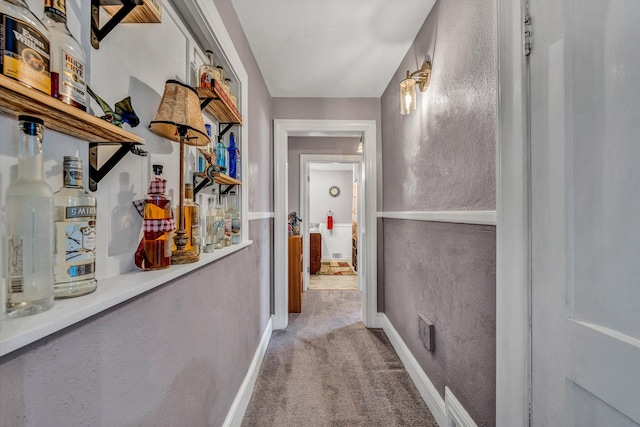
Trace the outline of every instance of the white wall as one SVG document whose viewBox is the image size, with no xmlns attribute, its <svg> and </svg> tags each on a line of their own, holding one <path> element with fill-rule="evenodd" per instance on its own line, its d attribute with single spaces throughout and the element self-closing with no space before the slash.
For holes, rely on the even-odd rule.
<svg viewBox="0 0 640 427">
<path fill-rule="evenodd" d="M 333 213 L 333 219 L 334 223 L 351 223 L 352 217 L 351 213 L 352 209 L 353 185 L 353 172 L 341 170 L 336 171 L 328 170 L 311 170 L 309 186 L 310 192 L 310 206 L 309 223 L 327 223 L 327 213 L 330 209 Z M 340 189 L 340 194 L 336 197 L 332 197 L 329 193 L 329 187 L 336 186 Z"/>
<path fill-rule="evenodd" d="M 162 23 L 138 25 L 120 24 L 103 39 L 98 50 L 91 48 L 89 41 L 91 6 L 89 1 L 67 0 L 68 28 L 82 44 L 88 57 L 88 82 L 92 89 L 111 106 L 127 96 L 131 96 L 133 106 L 140 119 L 140 124 L 134 129 L 123 123 L 123 129 L 129 130 L 145 139 L 144 150 L 149 152 L 148 158 L 128 154 L 98 185 L 98 190 L 93 194 L 98 200 L 96 277 L 100 280 L 133 270 L 133 255 L 138 245 L 142 221 L 130 201 L 144 197 L 151 174 L 151 165 L 157 163 L 165 165 L 164 174 L 168 182 L 168 191 L 177 201 L 178 181 L 178 145 L 148 131 L 148 124 L 154 118 L 163 92 L 165 81 L 172 78 L 190 84 L 194 83 L 195 71 L 202 62 L 203 55 L 190 33 L 167 2 L 163 2 L 164 9 Z M 45 178 L 54 191 L 60 188 L 62 181 L 62 160 L 64 155 L 77 155 L 83 159 L 85 188 L 88 188 L 88 143 L 50 130 L 45 130 L 43 146 Z M 4 204 L 4 192 L 17 173 L 17 121 L 2 115 L 0 119 L 1 144 L 0 149 L 0 204 Z M 40 18 L 43 13 L 43 0 L 27 0 L 31 10 Z M 194 148 L 187 147 L 188 172 L 192 172 L 196 157 Z M 109 157 L 112 147 L 100 147 L 99 158 L 100 164 Z M 91 106 L 95 115 L 101 115 L 102 111 L 97 103 L 91 99 Z M 101 11 L 101 27 L 110 16 Z M 214 134 L 217 128 L 211 117 L 205 116 L 205 121 L 213 124 Z"/>
<path fill-rule="evenodd" d="M 333 254 L 340 253 L 339 259 L 351 259 L 351 253 L 353 182 L 353 171 L 337 170 L 310 170 L 309 194 L 310 200 L 310 206 L 309 223 L 320 223 L 322 238 L 322 259 L 328 259 L 333 258 Z M 327 213 L 330 209 L 333 213 L 334 230 L 327 230 Z M 336 185 L 340 190 L 339 196 L 334 198 L 329 193 L 329 187 Z"/>
</svg>

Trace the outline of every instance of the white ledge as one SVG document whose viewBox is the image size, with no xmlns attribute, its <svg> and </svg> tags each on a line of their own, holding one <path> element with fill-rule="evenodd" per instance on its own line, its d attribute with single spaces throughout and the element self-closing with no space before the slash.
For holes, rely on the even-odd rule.
<svg viewBox="0 0 640 427">
<path fill-rule="evenodd" d="M 384 218 L 423 221 L 457 223 L 487 225 L 497 225 L 497 219 L 496 211 L 402 211 L 398 212 L 378 212 L 376 216 Z"/>
<path fill-rule="evenodd" d="M 265 219 L 275 218 L 275 213 L 273 212 L 249 212 L 248 215 L 248 221 L 260 220 Z"/>
<path fill-rule="evenodd" d="M 90 294 L 75 298 L 56 300 L 53 307 L 48 311 L 34 315 L 21 318 L 3 318 L 0 328 L 0 357 L 75 324 L 175 279 L 251 245 L 253 242 L 249 240 L 211 253 L 201 253 L 199 261 L 191 264 L 179 265 L 174 265 L 166 269 L 153 271 L 133 271 L 99 281 L 97 290 Z"/>
</svg>

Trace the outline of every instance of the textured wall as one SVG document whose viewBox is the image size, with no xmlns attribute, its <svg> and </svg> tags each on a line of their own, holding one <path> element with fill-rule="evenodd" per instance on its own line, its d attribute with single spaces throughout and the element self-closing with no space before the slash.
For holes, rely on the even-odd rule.
<svg viewBox="0 0 640 427">
<path fill-rule="evenodd" d="M 289 211 L 293 211 L 300 212 L 300 206 L 299 202 L 300 194 L 300 155 L 305 154 L 347 155 L 357 155 L 357 149 L 359 138 L 333 137 L 289 137 L 288 146 L 288 198 Z"/>
<path fill-rule="evenodd" d="M 250 363 L 263 329 L 264 319 L 269 316 L 269 289 L 258 280 L 261 259 L 269 256 L 271 227 L 268 220 L 250 222 L 250 233 L 257 239 L 252 246 L 150 292 L 105 313 L 0 359 L 0 426 L 158 426 L 162 425 L 221 426 Z"/>
<path fill-rule="evenodd" d="M 383 170 L 385 180 L 384 211 L 461 210 L 495 210 L 496 46 L 495 1 L 479 0 L 448 0 L 437 2 L 382 98 Z M 495 227 L 460 224 L 449 224 L 385 219 L 383 223 L 384 249 L 384 310 L 442 396 L 447 385 L 480 427 L 495 425 Z M 417 111 L 407 117 L 399 114 L 399 84 L 408 69 L 415 71 L 426 57 L 431 58 L 433 66 L 430 85 L 426 93 L 418 93 Z M 423 314 L 436 325 L 436 351 L 432 354 L 425 349 L 418 335 L 418 314 Z"/>
<path fill-rule="evenodd" d="M 218 426 L 222 424 L 249 366 L 270 315 L 273 255 L 273 221 L 268 219 L 249 222 L 249 237 L 255 242 L 251 246 L 114 308 L 0 359 L 0 426 L 148 426 L 169 425 Z M 249 76 L 249 115 L 247 123 L 251 137 L 250 178 L 251 182 L 250 209 L 260 211 L 272 210 L 272 143 L 270 98 L 229 1 L 215 0 Z"/>
<path fill-rule="evenodd" d="M 496 49 L 495 1 L 465 0 L 437 1 L 437 3 L 382 97 L 383 137 L 384 142 L 382 152 L 385 187 L 394 189 L 384 193 L 384 211 L 430 210 L 495 210 Z M 401 116 L 399 110 L 399 82 L 406 77 L 406 70 L 415 71 L 425 58 L 431 57 L 432 73 L 430 84 L 426 92 L 417 94 L 417 110 L 409 116 Z"/>
</svg>

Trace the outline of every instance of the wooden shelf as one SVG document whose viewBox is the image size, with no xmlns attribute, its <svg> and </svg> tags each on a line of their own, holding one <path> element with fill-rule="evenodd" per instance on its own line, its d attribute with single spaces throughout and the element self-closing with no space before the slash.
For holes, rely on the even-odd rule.
<svg viewBox="0 0 640 427">
<path fill-rule="evenodd" d="M 213 173 L 215 183 L 219 184 L 230 185 L 242 185 L 241 181 L 238 180 L 220 172 Z M 210 179 L 205 172 L 196 172 L 194 175 L 199 178 L 206 179 Z"/>
<path fill-rule="evenodd" d="M 124 23 L 161 23 L 162 13 L 162 7 L 158 0 L 144 0 L 142 4 L 135 7 L 121 22 Z M 113 16 L 121 9 L 122 5 L 119 1 L 111 1 L 111 3 L 120 3 L 115 5 L 106 5 L 104 0 L 101 3 L 103 8 L 109 15 Z"/>
<path fill-rule="evenodd" d="M 16 118 L 21 114 L 31 115 L 42 119 L 47 129 L 56 131 L 90 142 L 100 142 L 123 143 L 144 144 L 144 139 L 130 132 L 64 103 L 48 95 L 25 86 L 5 76 L 0 75 L 0 112 Z"/>
<path fill-rule="evenodd" d="M 240 114 L 220 85 L 218 81 L 214 79 L 214 88 L 207 88 L 197 87 L 195 88 L 203 104 L 208 102 L 204 109 L 215 117 L 220 123 L 230 123 L 240 125 L 242 125 L 242 118 Z"/>
</svg>

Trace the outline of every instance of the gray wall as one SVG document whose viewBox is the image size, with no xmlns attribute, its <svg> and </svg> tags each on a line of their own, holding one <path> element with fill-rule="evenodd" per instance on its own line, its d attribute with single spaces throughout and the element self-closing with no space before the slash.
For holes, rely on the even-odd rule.
<svg viewBox="0 0 640 427">
<path fill-rule="evenodd" d="M 378 161 L 377 165 L 378 171 L 377 181 L 378 195 L 378 210 L 382 205 L 382 189 L 381 136 L 381 124 L 380 98 L 272 98 L 273 119 L 304 119 L 327 120 L 375 120 L 377 124 L 376 128 L 377 136 Z"/>
<path fill-rule="evenodd" d="M 0 426 L 53 425 L 155 426 L 160 425 L 218 426 L 222 424 L 249 366 L 270 315 L 273 228 L 271 219 L 250 222 L 249 233 L 253 245 L 128 302 L 6 356 L 0 359 Z M 252 154 L 250 158 L 251 210 L 272 210 L 271 162 L 272 150 L 270 97 L 229 0 L 215 0 L 251 79 L 249 86 L 249 116 L 246 120 L 251 138 Z"/>
<path fill-rule="evenodd" d="M 461 210 L 495 210 L 496 46 L 495 0 L 439 0 L 421 30 L 382 97 L 382 153 L 385 184 L 384 211 Z M 463 225 L 385 219 L 383 223 L 385 312 L 440 393 L 444 398 L 444 387 L 448 386 L 480 427 L 495 425 L 495 226 Z M 431 82 L 427 92 L 418 93 L 417 111 L 408 116 L 400 116 L 398 101 L 399 84 L 408 69 L 415 71 L 426 57 L 430 57 L 433 65 Z M 418 335 L 418 314 L 422 314 L 436 325 L 436 350 L 432 354 L 425 349 Z"/>
<path fill-rule="evenodd" d="M 305 154 L 348 155 L 358 155 L 356 151 L 359 143 L 359 138 L 341 137 L 289 137 L 288 142 L 288 199 L 289 211 L 295 211 L 300 213 L 300 155 Z"/>
</svg>

